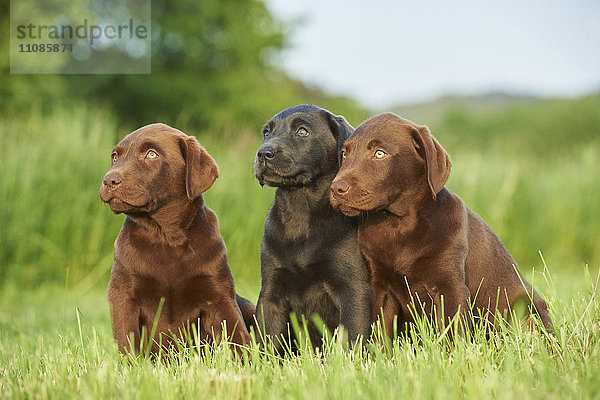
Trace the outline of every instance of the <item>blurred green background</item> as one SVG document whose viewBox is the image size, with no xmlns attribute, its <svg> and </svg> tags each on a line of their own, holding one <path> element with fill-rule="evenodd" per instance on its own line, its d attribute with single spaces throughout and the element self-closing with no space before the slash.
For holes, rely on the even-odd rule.
<svg viewBox="0 0 600 400">
<path fill-rule="evenodd" d="M 262 124 L 280 110 L 299 103 L 313 103 L 345 116 L 355 126 L 374 113 L 387 110 L 368 109 L 352 99 L 331 95 L 289 77 L 274 60 L 287 47 L 290 33 L 259 0 L 222 1 L 198 1 L 163 1 L 152 1 L 154 23 L 161 31 L 153 40 L 152 75 L 9 75 L 7 30 L 1 30 L 0 129 L 0 287 L 36 288 L 59 284 L 82 292 L 105 289 L 111 269 L 113 244 L 123 220 L 99 201 L 97 194 L 113 146 L 131 130 L 159 120 L 197 137 L 220 165 L 220 177 L 205 196 L 206 202 L 218 215 L 238 291 L 256 302 L 260 283 L 259 250 L 265 216 L 275 191 L 261 187 L 254 178 L 252 165 Z M 450 98 L 391 110 L 428 127 L 448 151 L 454 164 L 448 187 L 457 194 L 492 227 L 515 257 L 522 270 L 541 269 L 541 251 L 551 270 L 567 275 L 588 264 L 595 268 L 600 261 L 600 95 L 594 94 L 574 99 L 545 99 L 500 95 Z M 8 3 L 0 5 L 1 25 L 8 26 Z M 173 37 L 195 47 L 172 47 Z"/>
</svg>

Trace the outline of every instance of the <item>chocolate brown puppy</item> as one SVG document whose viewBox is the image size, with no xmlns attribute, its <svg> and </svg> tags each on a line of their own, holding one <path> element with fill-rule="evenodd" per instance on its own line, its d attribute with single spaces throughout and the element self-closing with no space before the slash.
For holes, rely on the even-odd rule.
<svg viewBox="0 0 600 400">
<path fill-rule="evenodd" d="M 250 339 L 244 319 L 251 320 L 255 310 L 251 303 L 235 294 L 233 278 L 228 265 L 226 248 L 219 230 L 217 217 L 204 203 L 202 193 L 211 187 L 218 175 L 218 168 L 211 156 L 201 147 L 196 139 L 164 124 L 151 124 L 143 127 L 126 136 L 114 149 L 111 156 L 112 164 L 102 183 L 99 193 L 101 201 L 108 203 L 114 214 L 125 213 L 127 217 L 115 243 L 114 263 L 108 290 L 114 337 L 123 353 L 129 352 L 131 335 L 133 350 L 138 353 L 143 329 L 147 344 L 161 299 L 164 301 L 152 347 L 153 353 L 158 350 L 157 342 L 168 347 L 187 330 L 198 332 L 198 324 L 201 339 L 221 339 L 223 320 L 232 341 L 239 344 L 249 343 Z"/>
<path fill-rule="evenodd" d="M 348 215 L 362 215 L 358 232 L 360 247 L 367 261 L 375 294 L 374 316 L 383 316 L 387 333 L 391 338 L 394 317 L 398 316 L 399 324 L 413 321 L 410 308 L 431 315 L 434 305 L 438 324 L 442 326 L 459 312 L 464 317 L 474 304 L 473 316 L 493 324 L 495 310 L 505 313 L 517 300 L 522 300 L 534 308 L 548 331 L 552 331 L 552 323 L 545 302 L 517 270 L 515 261 L 499 239 L 478 215 L 469 209 L 460 198 L 444 187 L 450 173 L 451 163 L 448 154 L 424 126 L 419 126 L 390 112 L 373 117 L 361 124 L 346 142 L 341 152 L 343 162 L 331 188 L 330 198 L 333 206 Z"/>
</svg>

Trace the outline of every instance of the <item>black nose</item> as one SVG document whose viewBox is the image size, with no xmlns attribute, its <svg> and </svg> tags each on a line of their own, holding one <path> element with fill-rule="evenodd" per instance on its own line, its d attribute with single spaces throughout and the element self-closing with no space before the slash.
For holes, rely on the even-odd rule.
<svg viewBox="0 0 600 400">
<path fill-rule="evenodd" d="M 122 183 L 122 179 L 121 175 L 115 172 L 110 172 L 105 175 L 103 182 L 104 185 L 110 188 L 113 188 L 117 186 Z"/>
<path fill-rule="evenodd" d="M 345 180 L 341 179 L 339 180 L 335 180 L 331 185 L 331 191 L 334 195 L 341 196 L 345 195 L 351 187 L 349 185 Z"/>
<path fill-rule="evenodd" d="M 257 157 L 259 161 L 271 160 L 274 158 L 275 154 L 274 150 L 272 148 L 268 147 L 260 147 L 257 153 Z"/>
</svg>

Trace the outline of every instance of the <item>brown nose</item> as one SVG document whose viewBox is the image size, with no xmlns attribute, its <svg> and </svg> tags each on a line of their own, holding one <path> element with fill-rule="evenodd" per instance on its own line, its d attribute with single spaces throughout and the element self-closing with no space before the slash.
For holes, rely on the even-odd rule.
<svg viewBox="0 0 600 400">
<path fill-rule="evenodd" d="M 115 172 L 110 172 L 105 175 L 103 182 L 104 185 L 109 188 L 114 188 L 120 184 L 122 183 L 122 179 L 121 175 Z"/>
<path fill-rule="evenodd" d="M 349 184 L 344 180 L 342 179 L 338 179 L 340 180 L 335 180 L 331 185 L 331 191 L 333 195 L 338 196 L 342 196 L 346 194 L 350 188 Z"/>
</svg>

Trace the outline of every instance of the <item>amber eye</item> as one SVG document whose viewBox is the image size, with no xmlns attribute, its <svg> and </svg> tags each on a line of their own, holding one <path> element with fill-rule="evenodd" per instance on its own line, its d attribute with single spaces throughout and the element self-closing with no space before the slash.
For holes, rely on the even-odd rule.
<svg viewBox="0 0 600 400">
<path fill-rule="evenodd" d="M 374 155 L 376 157 L 374 158 L 380 159 L 384 158 L 387 154 L 382 150 L 377 150 Z"/>
<path fill-rule="evenodd" d="M 158 154 L 153 150 L 149 150 L 146 155 L 146 158 L 150 159 L 154 159 L 158 158 Z"/>
<path fill-rule="evenodd" d="M 304 128 L 302 127 L 300 127 L 296 132 L 297 135 L 301 137 L 305 137 L 309 136 L 310 133 Z"/>
<path fill-rule="evenodd" d="M 111 156 L 111 160 L 113 164 L 117 161 L 119 157 L 117 153 L 113 153 Z"/>
<path fill-rule="evenodd" d="M 345 150 L 341 150 L 341 155 L 342 159 L 346 159 L 346 152 Z"/>
</svg>

